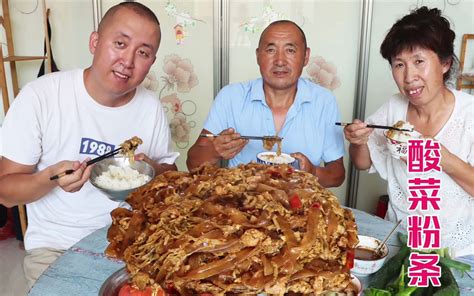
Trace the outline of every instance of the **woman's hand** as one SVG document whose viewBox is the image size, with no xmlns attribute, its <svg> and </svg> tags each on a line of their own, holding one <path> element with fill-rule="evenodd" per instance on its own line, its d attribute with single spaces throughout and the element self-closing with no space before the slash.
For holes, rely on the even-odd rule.
<svg viewBox="0 0 474 296">
<path fill-rule="evenodd" d="M 367 128 L 367 124 L 358 119 L 354 119 L 352 123 L 353 124 L 347 125 L 344 129 L 344 135 L 347 141 L 348 141 L 352 144 L 357 145 L 363 145 L 367 144 L 369 136 L 372 132 L 374 128 Z"/>
<path fill-rule="evenodd" d="M 474 167 L 460 158 L 456 155 L 452 153 L 443 145 L 439 141 L 440 149 L 440 157 L 441 155 L 440 164 L 443 172 L 450 176 L 460 187 L 470 195 L 474 197 Z M 423 137 L 423 139 L 430 139 L 437 140 L 431 137 Z"/>
<path fill-rule="evenodd" d="M 440 143 L 440 151 L 441 157 L 440 164 L 444 171 L 448 173 L 451 170 L 450 165 L 454 164 L 455 162 L 453 158 L 454 157 L 455 157 L 445 146 Z"/>
<path fill-rule="evenodd" d="M 472 197 L 474 197 L 474 166 L 472 166 L 468 163 L 461 159 L 457 156 L 449 151 L 445 146 L 440 143 L 440 147 L 441 159 L 440 164 L 442 169 L 444 173 L 448 174 L 456 183 Z"/>
<path fill-rule="evenodd" d="M 216 137 L 212 141 L 215 150 L 222 159 L 231 159 L 235 157 L 244 147 L 248 142 L 248 140 L 240 138 L 240 134 L 235 132 L 234 128 L 229 128 L 224 130 Z"/>
<path fill-rule="evenodd" d="M 447 174 L 451 169 L 450 165 L 451 167 L 455 162 L 454 157 L 455 159 L 455 155 L 450 152 L 447 148 L 438 141 L 438 142 L 440 146 L 440 153 L 441 157 L 440 161 L 440 165 Z M 421 138 L 425 140 L 428 140 L 437 141 L 435 138 L 427 136 L 422 136 Z M 407 162 L 406 159 L 405 162 Z"/>
<path fill-rule="evenodd" d="M 372 164 L 369 151 L 368 145 L 367 145 L 369 137 L 373 130 L 373 128 L 367 128 L 367 124 L 358 119 L 354 119 L 351 125 L 347 125 L 344 129 L 344 135 L 346 140 L 350 142 L 349 150 L 349 154 L 355 167 L 360 170 L 365 170 L 369 168 Z"/>
<path fill-rule="evenodd" d="M 48 168 L 53 173 L 50 175 L 55 175 L 67 170 L 70 169 L 74 170 L 73 174 L 66 175 L 57 179 L 57 184 L 65 191 L 70 193 L 79 191 L 82 187 L 88 180 L 91 173 L 92 166 L 87 166 L 87 162 L 91 159 L 89 157 L 82 162 L 76 161 L 62 161 Z"/>
</svg>

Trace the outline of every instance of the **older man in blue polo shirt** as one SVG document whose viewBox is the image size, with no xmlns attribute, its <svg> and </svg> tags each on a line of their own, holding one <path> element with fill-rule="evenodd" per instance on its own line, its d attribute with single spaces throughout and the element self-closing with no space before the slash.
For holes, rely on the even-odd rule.
<svg viewBox="0 0 474 296">
<path fill-rule="evenodd" d="M 232 84 L 225 87 L 218 94 L 201 133 L 219 135 L 214 138 L 199 138 L 189 151 L 187 163 L 189 170 L 206 162 L 217 165 L 220 160 L 228 159 L 230 167 L 256 160 L 256 154 L 263 150 L 262 142 L 239 139 L 240 135 L 277 135 L 283 138 L 282 151 L 290 154 L 299 161 L 299 168 L 316 176 L 323 187 L 337 187 L 344 181 L 345 171 L 342 158 L 345 152 L 342 131 L 334 125 L 340 118 L 336 100 L 330 91 L 306 79 L 300 78 L 303 68 L 308 62 L 310 50 L 307 46 L 304 33 L 299 26 L 288 20 L 272 22 L 262 33 L 256 53 L 262 78 L 248 82 Z"/>
</svg>

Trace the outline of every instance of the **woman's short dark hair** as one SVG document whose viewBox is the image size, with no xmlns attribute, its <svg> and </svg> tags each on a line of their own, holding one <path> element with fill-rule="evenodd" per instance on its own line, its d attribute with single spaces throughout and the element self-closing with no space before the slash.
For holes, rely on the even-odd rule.
<svg viewBox="0 0 474 296">
<path fill-rule="evenodd" d="M 443 78 L 445 82 L 449 79 L 453 71 L 453 65 L 457 64 L 457 58 L 454 52 L 454 45 L 455 33 L 450 27 L 450 23 L 446 18 L 441 15 L 441 11 L 436 8 L 430 9 L 424 6 L 413 11 L 396 22 L 389 31 L 381 45 L 380 50 L 381 55 L 391 64 L 391 59 L 405 50 L 412 50 L 418 47 L 431 50 L 436 53 L 441 63 L 450 62 L 450 69 L 444 74 Z"/>
</svg>

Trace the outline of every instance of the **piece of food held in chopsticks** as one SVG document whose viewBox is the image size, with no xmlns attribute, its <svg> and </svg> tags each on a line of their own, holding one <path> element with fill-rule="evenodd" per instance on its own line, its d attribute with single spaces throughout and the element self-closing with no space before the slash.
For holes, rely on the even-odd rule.
<svg viewBox="0 0 474 296">
<path fill-rule="evenodd" d="M 399 130 L 388 130 L 384 132 L 387 142 L 388 149 L 390 153 L 394 158 L 407 157 L 408 151 L 408 141 L 411 139 L 415 139 L 419 138 L 419 133 L 413 131 L 414 126 L 407 122 L 400 120 L 393 125 L 393 127 Z"/>
<path fill-rule="evenodd" d="M 264 149 L 270 151 L 268 150 L 272 150 L 274 145 L 277 144 L 277 155 L 281 155 L 281 143 L 283 139 L 283 138 L 276 136 L 248 136 L 242 135 L 238 138 L 240 139 L 255 140 L 262 140 Z M 208 134 L 200 134 L 199 137 L 201 137 L 213 139 L 219 136 L 220 135 Z"/>
<path fill-rule="evenodd" d="M 295 170 L 289 165 L 270 166 L 253 163 L 232 168 L 218 168 L 211 166 L 202 166 L 190 172 L 167 172 L 158 176 L 148 184 L 133 192 L 127 199 L 133 210 L 118 208 L 112 212 L 112 224 L 106 236 L 110 243 L 105 252 L 109 256 L 124 260 L 133 286 L 142 290 L 158 285 L 174 295 L 197 295 L 207 293 L 215 295 L 252 294 L 265 293 L 275 295 L 294 293 L 301 295 L 322 295 L 327 292 L 341 292 L 351 295 L 356 295 L 356 288 L 351 282 L 350 271 L 353 261 L 353 250 L 357 243 L 357 229 L 352 212 L 341 207 L 336 197 L 329 191 L 320 186 L 313 175 Z"/>
<path fill-rule="evenodd" d="M 134 161 L 134 157 L 137 147 L 143 143 L 142 139 L 136 136 L 135 136 L 128 140 L 127 140 L 121 144 L 120 145 L 121 149 L 120 153 L 125 156 L 129 158 L 130 162 L 133 163 Z"/>
<path fill-rule="evenodd" d="M 277 136 L 267 136 L 269 137 L 265 137 L 263 141 L 263 145 L 264 149 L 268 151 L 272 150 L 275 144 L 277 144 L 277 148 L 276 155 L 279 156 L 281 155 L 281 148 L 282 138 L 281 138 Z"/>
<path fill-rule="evenodd" d="M 402 120 L 398 120 L 393 126 L 393 127 L 398 129 L 399 130 L 394 129 L 388 130 L 386 132 L 386 136 L 391 139 L 402 142 L 408 142 L 409 139 L 413 138 L 413 134 L 412 134 L 414 127 L 414 126 L 409 123 Z"/>
<path fill-rule="evenodd" d="M 89 166 L 103 160 L 114 156 L 121 153 L 128 157 L 132 163 L 134 160 L 134 152 L 138 146 L 144 142 L 138 137 L 135 136 L 119 145 L 120 147 L 112 151 L 106 153 L 87 162 L 85 166 Z M 65 171 L 56 175 L 50 177 L 51 181 L 73 173 L 75 170 L 69 169 Z"/>
</svg>

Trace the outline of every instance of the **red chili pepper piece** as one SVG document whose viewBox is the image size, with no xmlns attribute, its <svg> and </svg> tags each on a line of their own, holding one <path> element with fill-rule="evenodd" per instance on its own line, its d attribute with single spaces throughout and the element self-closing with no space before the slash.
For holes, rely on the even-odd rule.
<svg viewBox="0 0 474 296">
<path fill-rule="evenodd" d="M 318 209 L 322 208 L 321 207 L 321 204 L 318 202 L 317 202 L 313 204 L 312 207 Z"/>
<path fill-rule="evenodd" d="M 350 249 L 347 251 L 346 262 L 346 266 L 348 269 L 352 269 L 354 265 L 355 254 L 355 250 L 354 249 Z"/>
<path fill-rule="evenodd" d="M 278 171 L 270 171 L 270 175 L 275 178 L 277 178 L 281 177 L 281 173 Z"/>
<path fill-rule="evenodd" d="M 298 209 L 302 208 L 302 203 L 298 195 L 296 193 L 294 194 L 293 194 L 289 200 L 290 205 L 292 209 Z"/>
</svg>

